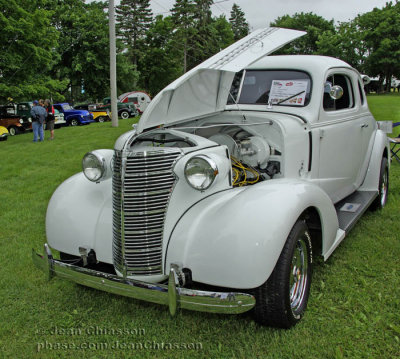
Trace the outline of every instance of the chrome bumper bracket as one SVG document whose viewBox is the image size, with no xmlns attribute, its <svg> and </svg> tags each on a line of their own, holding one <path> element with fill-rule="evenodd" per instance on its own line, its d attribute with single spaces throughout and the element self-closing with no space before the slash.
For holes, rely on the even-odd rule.
<svg viewBox="0 0 400 359">
<path fill-rule="evenodd" d="M 176 282 L 177 278 L 176 277 L 176 273 L 174 268 L 171 268 L 168 280 L 168 299 L 169 309 L 171 316 L 175 316 L 178 308 L 178 295 L 176 287 Z"/>
<path fill-rule="evenodd" d="M 50 248 L 47 243 L 44 246 L 45 255 L 41 255 L 32 250 L 32 259 L 35 265 L 47 274 L 49 279 L 56 276 L 87 286 L 100 290 L 137 299 L 168 306 L 171 315 L 175 315 L 179 308 L 204 312 L 228 314 L 239 314 L 251 310 L 255 304 L 255 298 L 250 294 L 235 292 L 216 292 L 188 289 L 177 286 L 178 280 L 176 269 L 172 265 L 169 274 L 168 285 L 144 282 L 127 278 L 123 278 L 116 275 L 101 272 L 70 264 L 54 259 Z"/>
</svg>

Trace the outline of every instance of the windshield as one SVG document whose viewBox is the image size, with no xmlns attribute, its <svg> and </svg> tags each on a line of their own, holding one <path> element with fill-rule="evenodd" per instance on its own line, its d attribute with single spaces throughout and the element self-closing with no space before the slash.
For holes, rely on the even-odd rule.
<svg viewBox="0 0 400 359">
<path fill-rule="evenodd" d="M 73 110 L 73 107 L 71 105 L 67 104 L 66 105 L 62 105 L 62 108 L 65 110 Z"/>
<path fill-rule="evenodd" d="M 311 80 L 309 75 L 303 71 L 283 70 L 247 70 L 244 74 L 244 79 L 242 73 L 238 73 L 232 83 L 231 94 L 228 99 L 228 104 L 234 104 L 235 100 L 239 104 L 258 104 L 286 106 L 305 106 L 309 103 L 310 99 Z M 241 81 L 237 81 L 239 76 Z"/>
</svg>

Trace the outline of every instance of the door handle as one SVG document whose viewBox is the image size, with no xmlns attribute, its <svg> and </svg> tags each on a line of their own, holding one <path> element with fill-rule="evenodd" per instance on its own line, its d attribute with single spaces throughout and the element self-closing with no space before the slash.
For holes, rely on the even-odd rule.
<svg viewBox="0 0 400 359">
<path fill-rule="evenodd" d="M 361 125 L 361 128 L 367 128 L 369 125 L 365 123 Z"/>
</svg>

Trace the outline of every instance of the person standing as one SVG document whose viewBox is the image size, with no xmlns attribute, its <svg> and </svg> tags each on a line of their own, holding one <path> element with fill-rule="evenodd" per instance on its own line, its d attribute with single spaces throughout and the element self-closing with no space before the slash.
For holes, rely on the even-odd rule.
<svg viewBox="0 0 400 359">
<path fill-rule="evenodd" d="M 46 99 L 44 102 L 44 107 L 46 110 L 47 114 L 46 125 L 46 130 L 47 128 L 50 132 L 50 138 L 48 139 L 52 140 L 54 139 L 54 135 L 55 115 L 54 107 L 52 105 L 49 99 Z"/>
<path fill-rule="evenodd" d="M 38 101 L 34 99 L 32 110 L 31 108 L 32 124 L 33 133 L 34 135 L 33 142 L 37 142 L 39 137 L 41 142 L 44 140 L 44 136 L 43 125 L 46 119 L 47 113 L 44 107 L 40 106 Z"/>
</svg>

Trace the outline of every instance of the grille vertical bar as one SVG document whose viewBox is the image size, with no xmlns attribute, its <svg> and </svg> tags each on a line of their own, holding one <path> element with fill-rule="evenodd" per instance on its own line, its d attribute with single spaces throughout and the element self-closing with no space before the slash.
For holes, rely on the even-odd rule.
<svg viewBox="0 0 400 359">
<path fill-rule="evenodd" d="M 116 269 L 128 275 L 153 275 L 162 273 L 162 239 L 166 209 L 176 179 L 172 169 L 175 162 L 181 155 L 180 150 L 168 148 L 139 152 L 130 152 L 126 153 L 115 151 L 114 158 L 113 189 L 113 258 Z"/>
</svg>

